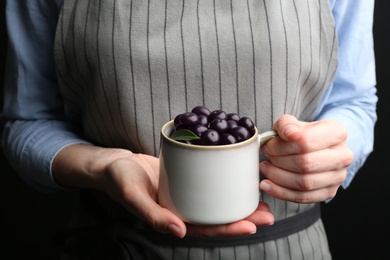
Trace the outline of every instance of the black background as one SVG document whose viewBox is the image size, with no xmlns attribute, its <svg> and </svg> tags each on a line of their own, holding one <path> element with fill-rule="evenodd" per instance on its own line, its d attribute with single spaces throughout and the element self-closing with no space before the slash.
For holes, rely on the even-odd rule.
<svg viewBox="0 0 390 260">
<path fill-rule="evenodd" d="M 390 105 L 390 47 L 390 25 L 388 16 L 390 12 L 390 0 L 376 0 L 374 31 L 377 68 L 378 96 L 378 120 L 375 130 L 376 137 L 374 151 L 346 191 L 340 189 L 337 196 L 330 203 L 322 205 L 322 215 L 329 238 L 329 243 L 334 259 L 390 259 L 390 248 L 388 236 L 390 231 L 389 194 L 390 178 L 389 174 L 390 156 L 389 150 L 390 146 L 389 126 L 385 119 L 389 119 Z M 20 180 L 6 162 L 4 155 L 0 153 L 0 259 L 58 259 L 58 251 L 52 241 L 53 234 L 65 226 L 71 213 L 71 206 L 76 194 L 44 194 L 33 190 Z M 1 9 L 0 20 L 0 80 L 2 85 L 4 74 L 4 67 L 6 44 L 6 33 L 4 21 L 4 11 L 5 1 L 0 1 Z"/>
</svg>

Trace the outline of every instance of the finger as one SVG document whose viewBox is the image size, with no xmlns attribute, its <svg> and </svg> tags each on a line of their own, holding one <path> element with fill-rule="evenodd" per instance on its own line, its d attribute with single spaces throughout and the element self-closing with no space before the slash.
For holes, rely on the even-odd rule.
<svg viewBox="0 0 390 260">
<path fill-rule="evenodd" d="M 241 220 L 236 222 L 223 225 L 208 226 L 204 225 L 197 225 L 187 224 L 187 234 L 191 236 L 204 237 L 213 237 L 218 236 L 229 237 L 245 235 L 253 234 L 256 232 L 257 228 L 255 224 L 249 221 L 245 220 Z"/>
<path fill-rule="evenodd" d="M 257 226 L 261 226 L 272 225 L 274 222 L 274 217 L 270 212 L 270 208 L 268 204 L 264 202 L 260 202 L 257 208 L 251 215 L 246 218 L 246 220 L 250 221 L 256 225 Z M 268 212 L 269 214 L 266 213 Z"/>
<path fill-rule="evenodd" d="M 287 138 L 285 134 L 282 133 L 287 131 L 285 130 L 278 129 L 279 136 L 270 141 L 265 145 L 262 148 L 263 153 L 270 155 L 279 156 L 303 153 L 307 153 L 320 150 L 339 145 L 346 142 L 347 136 L 347 131 L 343 126 L 328 120 L 323 120 L 316 122 L 301 124 L 300 127 L 299 134 L 294 132 L 295 139 L 291 140 L 293 138 Z M 282 129 L 288 128 L 288 125 Z"/>
<path fill-rule="evenodd" d="M 339 185 L 343 182 L 346 177 L 346 167 L 341 170 L 333 171 L 329 171 L 314 173 L 307 174 L 297 173 L 289 171 L 276 167 L 272 164 L 267 162 L 262 162 L 260 166 L 261 171 L 265 177 L 271 181 L 276 184 L 290 189 L 306 191 L 324 188 L 335 185 Z"/>
<path fill-rule="evenodd" d="M 271 196 L 281 200 L 284 200 L 299 203 L 304 203 L 302 204 L 308 203 L 321 202 L 334 197 L 339 187 L 339 185 L 325 187 L 320 189 L 312 190 L 297 190 L 289 189 L 285 187 L 279 185 L 267 179 L 260 182 L 260 186 L 261 190 L 262 190 Z"/>
<path fill-rule="evenodd" d="M 207 225 L 199 225 L 187 224 L 188 235 L 204 237 L 222 236 L 226 237 L 246 235 L 255 233 L 257 229 L 257 226 L 263 226 L 272 225 L 274 222 L 274 216 L 270 212 L 269 206 L 265 202 L 260 202 L 257 208 L 250 216 L 243 220 L 240 220 L 235 222 L 222 225 L 212 225 L 214 226 Z"/>
<path fill-rule="evenodd" d="M 157 202 L 157 194 L 151 180 L 145 175 L 137 174 L 139 175 L 130 175 L 133 179 L 137 179 L 136 181 L 132 180 L 133 185 L 131 187 L 127 186 L 124 190 L 117 195 L 117 201 L 121 203 L 128 210 L 152 227 L 152 228 L 161 233 L 167 233 L 169 232 L 181 238 L 185 236 L 187 230 L 183 221 L 173 213 L 167 209 L 160 206 Z"/>
<path fill-rule="evenodd" d="M 251 221 L 244 219 L 246 220 L 241 220 L 231 223 L 223 225 L 209 226 L 203 226 L 187 224 L 187 234 L 192 236 L 205 237 L 214 237 L 218 236 L 225 237 L 232 237 L 237 236 L 248 235 L 256 233 L 257 229 L 257 225 Z M 269 212 L 263 213 L 258 216 L 259 219 L 263 217 L 273 219 L 273 216 Z M 271 224 L 273 223 L 272 220 Z"/>
<path fill-rule="evenodd" d="M 353 155 L 352 151 L 345 146 L 341 146 L 336 148 L 326 149 L 314 152 L 307 153 L 301 154 L 296 154 L 285 156 L 274 156 L 268 155 L 268 160 L 274 165 L 282 169 L 293 172 L 300 173 L 310 173 L 332 171 L 339 170 L 343 169 L 347 167 L 351 164 L 353 159 Z M 269 164 L 265 163 L 260 165 L 264 170 Z"/>
<path fill-rule="evenodd" d="M 169 210 L 162 207 L 153 200 L 148 194 L 144 194 L 140 190 L 139 195 L 136 199 L 133 198 L 131 202 L 124 204 L 127 205 L 127 209 L 133 212 L 153 228 L 157 231 L 161 233 L 171 233 L 177 237 L 182 238 L 186 235 L 187 229 L 185 224 L 182 220 Z"/>
<path fill-rule="evenodd" d="M 303 122 L 298 121 L 294 116 L 290 115 L 283 115 L 276 121 L 273 127 L 273 131 L 274 130 L 278 133 L 279 137 L 286 141 L 291 141 L 298 140 L 301 136 L 301 130 L 303 126 Z"/>
</svg>

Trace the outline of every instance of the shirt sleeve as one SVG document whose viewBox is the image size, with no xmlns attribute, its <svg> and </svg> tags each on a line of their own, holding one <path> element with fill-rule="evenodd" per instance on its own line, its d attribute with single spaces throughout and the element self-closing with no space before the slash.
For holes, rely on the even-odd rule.
<svg viewBox="0 0 390 260">
<path fill-rule="evenodd" d="M 327 91 L 321 105 L 317 119 L 329 119 L 336 120 L 347 128 L 348 132 L 347 144 L 354 154 L 354 159 L 347 172 L 347 177 L 341 186 L 346 189 L 373 149 L 374 139 L 374 126 L 377 120 L 376 107 L 377 103 L 375 61 L 372 29 L 373 24 L 374 0 L 366 0 L 362 1 L 350 0 L 330 0 L 332 8 L 339 42 L 339 66 L 333 83 Z"/>
<path fill-rule="evenodd" d="M 24 181 L 36 189 L 48 192 L 63 189 L 54 180 L 51 173 L 51 166 L 53 158 L 63 147 L 75 143 L 87 143 L 77 134 L 80 132 L 78 128 L 65 122 L 63 102 L 57 83 L 54 60 L 54 41 L 57 22 L 62 2 L 58 0 L 45 1 L 41 0 L 7 0 L 6 5 L 6 19 L 9 42 L 7 56 L 6 76 L 4 90 L 4 104 L 2 114 L 3 130 L 1 142 L 3 151 L 11 165 Z"/>
</svg>

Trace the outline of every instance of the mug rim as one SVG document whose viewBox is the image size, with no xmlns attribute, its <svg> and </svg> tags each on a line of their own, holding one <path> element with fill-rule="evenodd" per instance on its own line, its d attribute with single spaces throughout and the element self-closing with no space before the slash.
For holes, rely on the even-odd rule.
<svg viewBox="0 0 390 260">
<path fill-rule="evenodd" d="M 180 146 L 184 148 L 193 149 L 197 149 L 197 150 L 201 149 L 206 150 L 223 150 L 241 147 L 241 146 L 245 146 L 252 142 L 257 141 L 258 137 L 258 130 L 256 126 L 255 127 L 255 133 L 248 139 L 244 141 L 232 144 L 220 145 L 200 145 L 183 143 L 176 140 L 171 139 L 165 132 L 166 131 L 168 127 L 172 127 L 174 122 L 174 120 L 173 120 L 166 122 L 161 129 L 161 136 L 167 141 L 173 144 Z"/>
</svg>

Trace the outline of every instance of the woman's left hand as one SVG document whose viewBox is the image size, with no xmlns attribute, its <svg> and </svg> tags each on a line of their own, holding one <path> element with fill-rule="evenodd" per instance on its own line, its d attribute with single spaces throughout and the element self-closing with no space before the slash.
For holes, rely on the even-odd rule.
<svg viewBox="0 0 390 260">
<path fill-rule="evenodd" d="M 258 226 L 266 226 L 274 224 L 274 216 L 270 212 L 269 205 L 264 202 L 260 202 L 257 208 L 251 215 L 244 219 L 231 223 L 219 225 L 195 225 L 186 223 L 187 230 L 187 234 L 190 236 L 211 237 L 216 236 L 223 237 L 227 237 L 247 235 L 252 234 L 256 232 Z"/>
<path fill-rule="evenodd" d="M 346 177 L 346 172 L 353 159 L 353 154 L 346 144 L 347 132 L 343 126 L 334 121 L 329 120 L 325 120 L 313 122 L 307 122 L 299 121 L 294 117 L 290 115 L 282 115 L 275 123 L 273 129 L 278 132 L 279 136 L 271 140 L 261 148 L 269 161 L 262 161 L 259 168 L 266 178 L 260 182 L 260 186 L 261 190 L 276 198 L 299 203 L 305 203 L 320 202 L 326 200 L 335 196 L 338 189 Z"/>
</svg>

